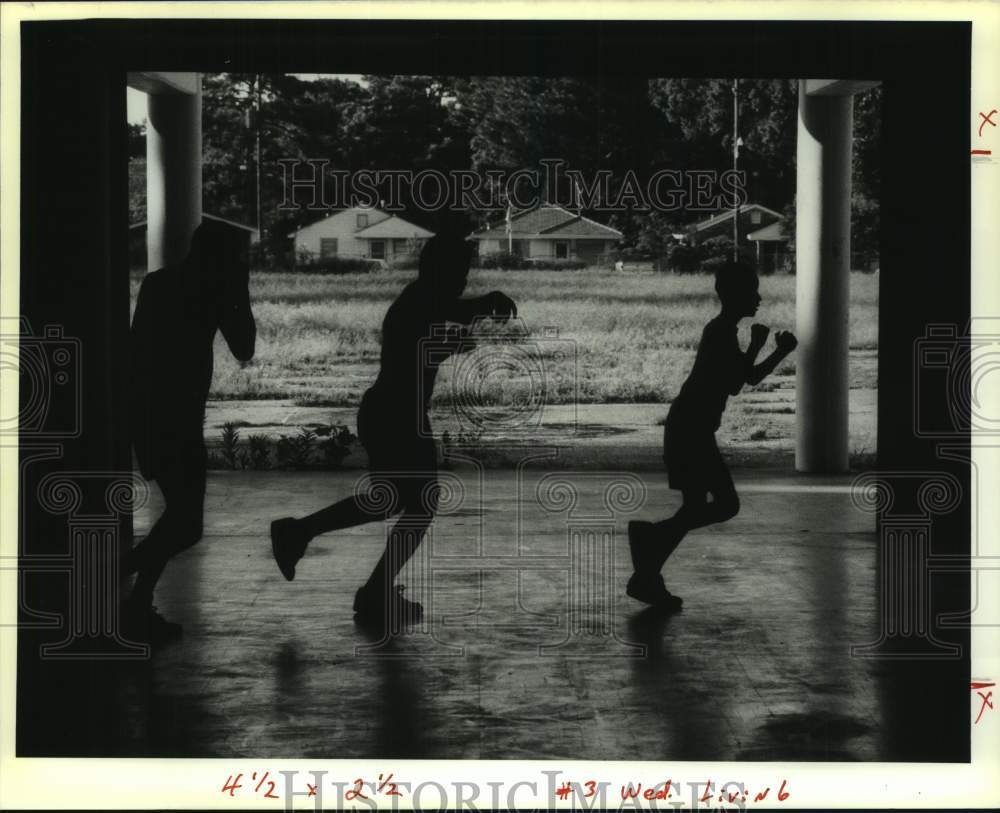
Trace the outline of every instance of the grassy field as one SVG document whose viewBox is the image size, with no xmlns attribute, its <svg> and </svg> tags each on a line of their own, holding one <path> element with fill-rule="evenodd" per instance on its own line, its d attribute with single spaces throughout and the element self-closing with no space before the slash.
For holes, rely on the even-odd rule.
<svg viewBox="0 0 1000 813">
<path fill-rule="evenodd" d="M 489 344 L 442 366 L 435 397 L 436 404 L 447 403 L 456 392 L 473 392 L 477 403 L 510 405 L 542 397 L 548 403 L 589 403 L 668 402 L 678 390 L 691 364 L 703 325 L 719 310 L 710 277 L 596 270 L 577 271 L 472 271 L 467 295 L 475 295 L 499 288 L 516 300 L 524 334 L 519 340 Z M 256 360 L 242 367 L 229 356 L 220 337 L 216 347 L 216 368 L 211 397 L 218 399 L 260 399 L 291 398 L 303 405 L 354 406 L 377 374 L 380 327 L 386 308 L 415 273 L 387 271 L 369 274 L 323 275 L 253 273 L 250 291 L 259 331 Z M 851 279 L 850 343 L 852 388 L 876 388 L 877 278 L 856 272 Z M 756 320 L 778 329 L 794 329 L 795 277 L 783 275 L 761 278 L 762 305 Z M 794 373 L 794 354 L 778 370 L 779 378 Z M 741 326 L 741 342 L 748 341 L 749 320 Z M 777 385 L 766 380 L 756 389 L 765 391 Z M 133 302 L 140 279 L 132 279 Z"/>
</svg>

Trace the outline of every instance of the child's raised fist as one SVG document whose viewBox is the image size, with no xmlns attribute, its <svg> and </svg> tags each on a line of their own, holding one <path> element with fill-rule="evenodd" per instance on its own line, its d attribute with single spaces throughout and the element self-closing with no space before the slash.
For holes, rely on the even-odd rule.
<svg viewBox="0 0 1000 813">
<path fill-rule="evenodd" d="M 785 354 L 791 353 L 797 346 L 797 338 L 789 331 L 780 331 L 775 334 L 775 340 L 777 348 Z"/>
</svg>

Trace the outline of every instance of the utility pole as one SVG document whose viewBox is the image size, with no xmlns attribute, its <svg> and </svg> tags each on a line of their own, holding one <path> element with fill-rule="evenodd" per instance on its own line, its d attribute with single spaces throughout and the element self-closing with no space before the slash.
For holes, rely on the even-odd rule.
<svg viewBox="0 0 1000 813">
<path fill-rule="evenodd" d="M 262 100 L 261 85 L 261 76 L 258 72 L 256 76 L 256 154 L 255 162 L 256 166 L 256 219 L 258 234 L 258 255 L 264 238 L 262 219 L 261 190 L 261 104 Z"/>
<path fill-rule="evenodd" d="M 508 197 L 505 218 L 505 223 L 508 246 L 508 254 L 513 254 L 512 245 L 512 210 L 510 201 Z"/>
<path fill-rule="evenodd" d="M 738 170 L 738 160 L 740 139 L 738 133 L 738 79 L 733 78 L 733 169 L 735 174 Z M 738 220 L 740 211 L 738 194 L 734 194 L 733 240 L 733 262 L 739 259 L 738 247 L 739 233 L 739 224 Z"/>
</svg>

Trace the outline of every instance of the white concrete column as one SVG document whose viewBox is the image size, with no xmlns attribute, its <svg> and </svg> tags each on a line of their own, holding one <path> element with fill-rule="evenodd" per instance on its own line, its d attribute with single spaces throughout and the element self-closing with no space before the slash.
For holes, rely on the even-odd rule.
<svg viewBox="0 0 1000 813">
<path fill-rule="evenodd" d="M 853 95 L 808 95 L 805 80 L 800 80 L 797 152 L 796 263 L 796 311 L 798 346 L 796 353 L 797 428 L 796 469 L 805 472 L 840 472 L 848 470 L 849 356 L 849 297 L 851 178 Z"/>
<path fill-rule="evenodd" d="M 192 233 L 201 221 L 202 205 L 201 151 L 202 147 L 200 81 L 196 81 L 192 92 L 162 92 L 148 94 L 147 135 L 147 247 L 148 268 L 151 271 L 179 261 L 187 254 Z"/>
</svg>

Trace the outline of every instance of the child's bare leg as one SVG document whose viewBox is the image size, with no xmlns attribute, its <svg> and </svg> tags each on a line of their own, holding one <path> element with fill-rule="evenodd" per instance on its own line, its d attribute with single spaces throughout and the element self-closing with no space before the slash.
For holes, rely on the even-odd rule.
<svg viewBox="0 0 1000 813">
<path fill-rule="evenodd" d="M 422 542 L 434 518 L 438 502 L 438 495 L 435 478 L 420 479 L 402 485 L 400 489 L 402 500 L 403 512 L 389 533 L 384 552 L 365 585 L 356 593 L 354 611 L 363 617 L 392 617 L 404 623 L 415 623 L 422 615 L 422 606 L 417 602 L 404 599 L 395 585 L 395 579 Z"/>
<path fill-rule="evenodd" d="M 352 495 L 301 519 L 288 517 L 276 520 L 271 525 L 272 551 L 280 570 L 287 580 L 294 579 L 296 563 L 302 558 L 309 542 L 318 535 L 332 531 L 360 525 L 382 518 L 395 510 L 394 506 L 385 510 L 377 508 L 377 502 L 357 495 Z"/>
<path fill-rule="evenodd" d="M 381 513 L 373 513 L 370 505 L 365 504 L 364 500 L 355 495 L 341 500 L 312 514 L 297 520 L 298 526 L 302 533 L 310 539 L 325 533 L 365 524 L 381 517 Z"/>
<path fill-rule="evenodd" d="M 708 502 L 706 492 L 699 490 L 683 490 L 683 504 L 673 517 L 653 524 L 653 529 L 658 539 L 662 542 L 660 566 L 664 563 L 679 545 L 689 531 L 731 519 L 739 512 L 740 502 L 732 483 L 711 492 L 713 499 Z"/>
<path fill-rule="evenodd" d="M 354 494 L 300 519 L 284 517 L 271 523 L 271 550 L 283 576 L 290 581 L 295 578 L 295 566 L 304 555 L 310 542 L 321 534 L 342 530 L 389 517 L 406 508 L 404 496 L 397 491 L 398 485 L 391 482 L 384 476 L 380 475 L 372 478 L 367 494 Z"/>
<path fill-rule="evenodd" d="M 389 533 L 385 550 L 364 588 L 384 593 L 390 591 L 395 579 L 422 541 L 434 518 L 438 502 L 438 491 L 436 485 L 436 477 L 422 477 L 398 482 L 398 491 L 403 512 Z"/>
<path fill-rule="evenodd" d="M 152 603 L 154 589 L 169 560 L 201 540 L 205 478 L 203 470 L 169 471 L 161 474 L 157 481 L 165 501 L 165 510 L 144 540 L 128 553 L 123 562 L 124 572 L 138 574 L 130 598 L 130 606 L 136 610 L 148 610 Z"/>
<path fill-rule="evenodd" d="M 385 592 L 389 592 L 397 576 L 421 543 L 433 519 L 433 514 L 404 512 L 389 532 L 386 547 L 364 588 Z"/>
</svg>

